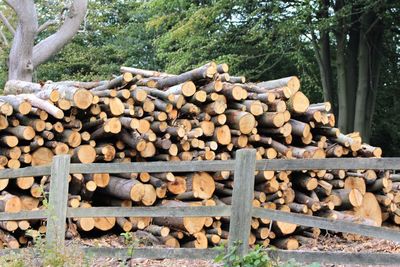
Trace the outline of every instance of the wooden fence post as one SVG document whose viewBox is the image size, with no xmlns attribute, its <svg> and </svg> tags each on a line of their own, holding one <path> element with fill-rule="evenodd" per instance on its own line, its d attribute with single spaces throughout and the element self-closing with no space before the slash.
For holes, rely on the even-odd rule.
<svg viewBox="0 0 400 267">
<path fill-rule="evenodd" d="M 238 242 L 237 254 L 242 257 L 247 254 L 249 245 L 248 244 L 251 226 L 252 203 L 254 196 L 254 183 L 255 179 L 254 177 L 256 161 L 256 149 L 242 149 L 237 151 L 235 160 L 234 179 L 234 185 L 232 199 L 231 215 L 230 219 L 229 236 L 228 249 L 237 242 Z"/>
<path fill-rule="evenodd" d="M 54 157 L 51 168 L 50 188 L 49 197 L 48 211 L 47 226 L 46 241 L 48 245 L 56 246 L 58 248 L 62 248 L 64 245 L 66 226 L 66 221 L 68 197 L 68 177 L 70 169 L 70 155 L 60 155 Z"/>
</svg>

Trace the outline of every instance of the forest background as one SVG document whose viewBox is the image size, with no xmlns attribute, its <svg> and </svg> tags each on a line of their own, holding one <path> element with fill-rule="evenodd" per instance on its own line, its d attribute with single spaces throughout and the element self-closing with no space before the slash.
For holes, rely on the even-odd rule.
<svg viewBox="0 0 400 267">
<path fill-rule="evenodd" d="M 400 156 L 400 1 L 348 0 L 265 1 L 247 0 L 160 0 L 138 1 L 112 0 L 89 0 L 88 11 L 80 29 L 71 42 L 52 58 L 34 69 L 32 81 L 61 80 L 75 80 L 88 81 L 110 79 L 113 74 L 118 74 L 120 65 L 177 73 L 193 68 L 210 61 L 229 63 L 231 74 L 245 76 L 248 81 L 264 81 L 292 75 L 300 76 L 302 90 L 313 102 L 332 101 L 338 126 L 345 133 L 359 130 L 366 142 L 382 147 L 385 156 Z M 35 1 L 39 25 L 56 17 L 61 18 L 39 33 L 34 42 L 39 42 L 55 32 L 62 22 L 60 13 L 70 1 L 40 1 Z M 0 89 L 7 80 L 9 53 L 13 37 L 4 24 L 0 23 Z M 0 1 L 0 10 L 11 24 L 16 24 L 18 19 L 11 8 Z"/>
</svg>

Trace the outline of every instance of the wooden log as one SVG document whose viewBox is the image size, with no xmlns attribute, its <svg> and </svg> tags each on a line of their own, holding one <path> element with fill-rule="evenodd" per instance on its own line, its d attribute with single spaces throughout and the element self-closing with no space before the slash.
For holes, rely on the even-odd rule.
<svg viewBox="0 0 400 267">
<path fill-rule="evenodd" d="M 150 70 L 138 69 L 140 68 L 126 67 L 123 66 L 119 68 L 122 73 L 130 73 L 134 75 L 139 75 L 146 78 L 151 77 L 157 77 L 170 76 L 174 76 L 169 74 L 155 71 Z"/>
<path fill-rule="evenodd" d="M 270 146 L 276 150 L 278 152 L 284 156 L 288 158 L 291 158 L 292 156 L 292 150 L 288 147 L 276 141 L 271 139 L 271 143 Z"/>
<path fill-rule="evenodd" d="M 365 157 L 381 157 L 382 153 L 382 149 L 378 147 L 374 147 L 367 144 L 362 144 L 361 147 L 361 149 L 357 151 L 357 153 Z"/>
<path fill-rule="evenodd" d="M 13 106 L 8 103 L 2 100 L 0 100 L 0 113 L 6 116 L 8 116 L 12 115 L 13 111 Z"/>
<path fill-rule="evenodd" d="M 18 145 L 19 141 L 17 137 L 12 135 L 4 135 L 0 137 L 0 142 L 1 144 L 12 148 Z"/>
<path fill-rule="evenodd" d="M 227 107 L 227 105 L 225 102 L 217 100 L 218 101 L 215 101 L 205 105 L 203 108 L 204 112 L 212 116 L 220 115 L 220 114 L 224 113 Z"/>
<path fill-rule="evenodd" d="M 31 188 L 35 181 L 33 176 L 29 177 L 19 177 L 15 180 L 17 187 L 23 190 L 27 190 L 27 189 Z"/>
<path fill-rule="evenodd" d="M 68 101 L 74 106 L 80 109 L 84 110 L 86 109 L 92 104 L 93 100 L 93 94 L 89 91 L 85 89 L 81 88 L 72 87 L 66 86 L 58 86 L 57 88 L 60 94 L 60 99 L 63 99 Z"/>
<path fill-rule="evenodd" d="M 216 140 L 219 144 L 223 145 L 227 145 L 231 143 L 231 137 L 230 128 L 226 125 L 222 126 L 215 129 L 214 134 L 214 140 Z"/>
<path fill-rule="evenodd" d="M 310 134 L 310 126 L 306 123 L 292 119 L 290 119 L 289 122 L 292 127 L 292 129 L 291 133 L 294 135 L 302 137 L 305 137 Z"/>
<path fill-rule="evenodd" d="M 31 165 L 34 166 L 47 165 L 51 164 L 54 155 L 53 152 L 48 148 L 44 147 L 40 147 L 32 153 L 32 160 Z"/>
<path fill-rule="evenodd" d="M 252 131 L 255 126 L 256 121 L 253 115 L 249 113 L 240 111 L 232 110 L 228 110 L 225 112 L 227 116 L 227 120 L 231 127 L 238 130 L 242 133 L 244 134 L 248 134 Z"/>
<path fill-rule="evenodd" d="M 294 233 L 297 227 L 297 225 L 295 224 L 283 222 L 279 222 L 273 222 L 272 227 L 274 233 L 278 236 L 286 235 Z M 287 206 L 282 206 L 279 210 L 286 212 L 290 212 L 290 208 Z"/>
<path fill-rule="evenodd" d="M 127 72 L 113 79 L 103 83 L 100 85 L 91 89 L 93 91 L 99 91 L 116 88 L 126 84 L 132 81 L 133 80 L 133 76 L 132 74 Z"/>
<path fill-rule="evenodd" d="M 361 205 L 355 208 L 355 215 L 367 220 L 370 220 L 374 222 L 375 226 L 381 226 L 382 224 L 382 214 L 381 209 L 378 202 L 375 197 L 374 194 L 367 192 L 364 196 Z"/>
<path fill-rule="evenodd" d="M 176 85 L 189 81 L 194 81 L 207 78 L 212 78 L 216 72 L 217 72 L 215 63 L 210 63 L 190 71 L 181 74 L 176 76 L 162 78 L 156 82 L 156 87 L 160 89 L 173 86 Z"/>
<path fill-rule="evenodd" d="M 156 236 L 167 237 L 170 233 L 170 228 L 163 226 L 161 226 L 152 224 L 144 228 L 144 230 Z"/>
<path fill-rule="evenodd" d="M 132 200 L 136 202 L 137 202 L 141 201 L 144 196 L 145 192 L 145 188 L 143 184 L 136 180 L 128 180 L 124 179 L 114 176 L 110 176 L 109 184 L 103 189 L 101 191 L 112 196 L 117 197 L 121 199 Z"/>
<path fill-rule="evenodd" d="M 287 108 L 290 112 L 292 112 L 296 114 L 302 114 L 306 112 L 309 106 L 310 105 L 309 100 L 303 93 L 298 91 L 299 92 L 294 93 L 286 102 Z"/>
<path fill-rule="evenodd" d="M 276 239 L 273 241 L 273 245 L 281 249 L 291 250 L 295 250 L 299 248 L 299 243 L 297 239 L 296 238 L 288 237 L 289 238 Z"/>
<path fill-rule="evenodd" d="M 283 87 L 287 87 L 290 91 L 292 95 L 300 89 L 300 83 L 299 79 L 295 76 L 289 76 L 291 77 L 287 77 L 279 79 L 267 81 L 259 83 L 257 83 L 257 86 L 267 89 L 271 89 Z"/>
<path fill-rule="evenodd" d="M 2 191 L 0 197 L 0 211 L 3 212 L 9 212 L 13 213 L 21 211 L 22 207 L 21 201 L 20 198 L 5 191 Z"/>
<path fill-rule="evenodd" d="M 341 199 L 341 208 L 345 208 L 343 209 L 354 207 L 360 207 L 362 204 L 363 199 L 363 195 L 361 193 L 358 189 L 334 189 L 336 190 L 332 190 L 332 194 L 336 195 L 337 196 Z"/>
<path fill-rule="evenodd" d="M 132 223 L 128 220 L 122 217 L 118 217 L 117 219 L 116 217 L 116 222 L 121 229 L 125 232 L 129 232 L 131 231 L 133 227 Z"/>
<path fill-rule="evenodd" d="M 3 101 L 11 105 L 13 109 L 14 113 L 19 113 L 23 115 L 27 115 L 31 110 L 32 108 L 31 104 L 27 101 L 23 100 L 24 99 L 16 96 L 10 95 L 8 96 L 0 96 L 0 101 Z"/>
<path fill-rule="evenodd" d="M 102 231 L 106 231 L 110 230 L 114 227 L 116 222 L 116 218 L 114 217 L 96 217 L 94 218 L 93 218 L 95 223 L 94 225 L 96 229 L 98 229 Z"/>
<path fill-rule="evenodd" d="M 285 122 L 284 114 L 283 113 L 271 112 L 265 112 L 264 114 L 256 118 L 260 126 L 269 127 L 273 127 L 278 128 L 283 126 Z"/>
<path fill-rule="evenodd" d="M 18 249 L 20 246 L 19 242 L 11 235 L 7 233 L 2 230 L 0 230 L 0 239 L 5 245 L 6 243 L 7 248 L 14 249 Z"/>
<path fill-rule="evenodd" d="M 88 232 L 94 229 L 95 227 L 95 219 L 93 218 L 78 218 L 76 221 L 77 228 L 82 231 L 87 232 Z M 97 225 L 99 226 L 100 223 L 98 221 Z"/>
<path fill-rule="evenodd" d="M 208 247 L 208 241 L 207 237 L 204 233 L 200 232 L 196 233 L 195 232 L 192 236 L 196 239 L 195 240 L 187 242 L 186 243 L 182 245 L 182 247 L 189 248 L 194 248 L 203 249 Z"/>
<path fill-rule="evenodd" d="M 40 98 L 35 95 L 31 95 L 27 94 L 28 95 L 19 95 L 24 99 L 31 104 L 31 106 L 38 108 L 46 112 L 51 115 L 55 118 L 58 119 L 62 119 L 64 116 L 64 112 L 59 108 L 55 106 L 47 101 Z"/>
<path fill-rule="evenodd" d="M 154 223 L 158 225 L 168 226 L 169 227 L 186 231 L 190 234 L 198 233 L 203 227 L 205 223 L 206 219 L 205 217 L 183 217 L 185 218 L 177 217 L 158 217 L 153 219 Z M 192 206 L 197 204 L 188 203 L 177 201 L 165 201 L 160 205 L 168 207 Z"/>
<path fill-rule="evenodd" d="M 84 176 L 84 180 L 87 181 L 93 181 L 95 182 L 97 187 L 102 188 L 106 188 L 104 187 L 108 186 L 110 179 L 110 175 L 107 173 L 97 173 L 95 174 L 85 174 Z"/>
<path fill-rule="evenodd" d="M 71 158 L 72 162 L 88 163 L 92 163 L 95 161 L 96 157 L 96 151 L 92 146 L 88 145 L 80 145 L 73 150 L 73 153 Z"/>
<path fill-rule="evenodd" d="M 13 232 L 18 229 L 18 223 L 15 221 L 0 221 L 0 228 L 4 230 L 9 232 Z"/>
<path fill-rule="evenodd" d="M 35 130 L 30 126 L 18 126 L 14 127 L 9 127 L 4 130 L 12 134 L 18 138 L 22 140 L 32 140 L 35 136 Z"/>
<path fill-rule="evenodd" d="M 311 191 L 318 187 L 318 181 L 316 178 L 307 176 L 308 175 L 300 174 L 292 178 L 291 180 L 294 185 L 306 190 Z"/>
</svg>

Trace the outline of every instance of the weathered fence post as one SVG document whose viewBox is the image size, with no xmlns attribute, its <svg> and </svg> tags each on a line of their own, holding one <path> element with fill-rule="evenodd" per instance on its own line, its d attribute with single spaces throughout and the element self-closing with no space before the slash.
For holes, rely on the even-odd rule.
<svg viewBox="0 0 400 267">
<path fill-rule="evenodd" d="M 239 242 L 237 250 L 240 257 L 247 253 L 249 245 L 248 244 L 249 237 L 251 230 L 251 225 L 252 203 L 254 195 L 254 184 L 255 178 L 254 178 L 256 158 L 256 149 L 242 149 L 237 151 L 235 160 L 234 179 L 234 185 L 232 198 L 232 202 L 228 245 L 230 247 L 236 243 L 234 242 Z"/>
<path fill-rule="evenodd" d="M 70 155 L 60 155 L 54 157 L 51 168 L 50 188 L 49 199 L 48 212 L 47 227 L 46 240 L 47 244 L 61 248 L 64 246 L 65 235 L 66 225 L 66 220 L 68 197 L 68 177 L 70 169 Z"/>
</svg>

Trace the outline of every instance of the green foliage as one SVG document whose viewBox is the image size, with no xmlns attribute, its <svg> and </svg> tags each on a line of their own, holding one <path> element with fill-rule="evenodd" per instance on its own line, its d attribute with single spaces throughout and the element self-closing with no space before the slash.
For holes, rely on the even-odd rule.
<svg viewBox="0 0 400 267">
<path fill-rule="evenodd" d="M 302 266 L 311 267 L 317 267 L 321 265 L 315 263 L 308 265 L 301 264 L 297 263 L 293 260 L 286 262 L 281 262 L 274 259 L 270 258 L 265 248 L 261 245 L 256 245 L 246 256 L 240 257 L 237 252 L 238 244 L 236 244 L 227 251 L 224 245 L 215 248 L 221 252 L 213 261 L 217 263 L 222 263 L 224 267 L 298 267 Z"/>
<path fill-rule="evenodd" d="M 135 239 L 135 238 L 132 232 L 125 232 L 120 234 L 124 239 L 124 242 L 127 247 L 128 247 L 128 252 L 127 259 L 131 258 L 134 252 L 134 247 L 137 247 L 139 243 L 139 241 Z"/>
<path fill-rule="evenodd" d="M 243 258 L 239 256 L 237 252 L 238 246 L 236 245 L 227 251 L 225 247 L 223 246 L 218 247 L 217 249 L 220 250 L 220 254 L 213 260 L 217 263 L 222 263 L 224 267 L 251 267 L 249 266 L 258 267 L 273 267 L 272 262 L 268 255 L 265 251 L 262 246 L 258 245 L 246 255 Z"/>
<path fill-rule="evenodd" d="M 374 114 L 373 127 L 373 133 L 371 139 L 371 144 L 381 146 L 383 151 L 383 156 L 399 156 L 400 142 L 400 100 L 398 96 L 400 95 L 400 81 L 398 78 L 400 71 L 400 51 L 398 45 L 400 42 L 400 35 L 388 35 L 384 36 L 386 40 L 383 53 L 387 54 L 387 58 L 383 63 L 381 78 L 383 82 L 377 93 L 376 113 Z"/>
<path fill-rule="evenodd" d="M 339 23 L 343 23 L 344 27 L 358 27 L 351 24 L 350 18 L 356 10 L 363 12 L 367 10 L 379 11 L 380 16 L 386 22 L 384 49 L 381 51 L 384 59 L 380 75 L 383 82 L 377 93 L 376 113 L 373 124 L 372 145 L 382 145 L 386 156 L 398 155 L 400 144 L 400 122 L 397 97 L 399 85 L 399 22 L 398 10 L 393 1 L 355 0 L 346 2 L 343 8 L 339 10 L 330 9 L 328 17 L 322 18 L 319 13 L 321 1 L 202 0 L 143 0 L 135 1 L 113 0 L 94 0 L 89 2 L 88 15 L 79 32 L 69 44 L 49 62 L 40 66 L 34 73 L 34 81 L 55 80 L 98 80 L 109 79 L 114 74 L 118 74 L 120 65 L 178 73 L 211 61 L 229 63 L 231 75 L 245 75 L 248 81 L 257 81 L 273 79 L 290 75 L 298 75 L 302 83 L 302 89 L 312 102 L 322 101 L 321 75 L 318 68 L 312 35 L 329 29 L 331 44 L 331 57 L 333 68 L 333 86 L 336 87 L 335 50 L 335 32 Z M 34 2 L 38 5 L 39 24 L 58 16 L 65 1 L 51 1 L 42 0 Z M 8 47 L 0 42 L 0 89 L 5 82 Z M 59 25 L 55 25 L 38 35 L 37 42 L 54 32 Z M 0 9 L 9 15 L 13 12 L 0 5 Z M 11 40 L 10 33 L 6 32 L 7 37 Z"/>
</svg>

